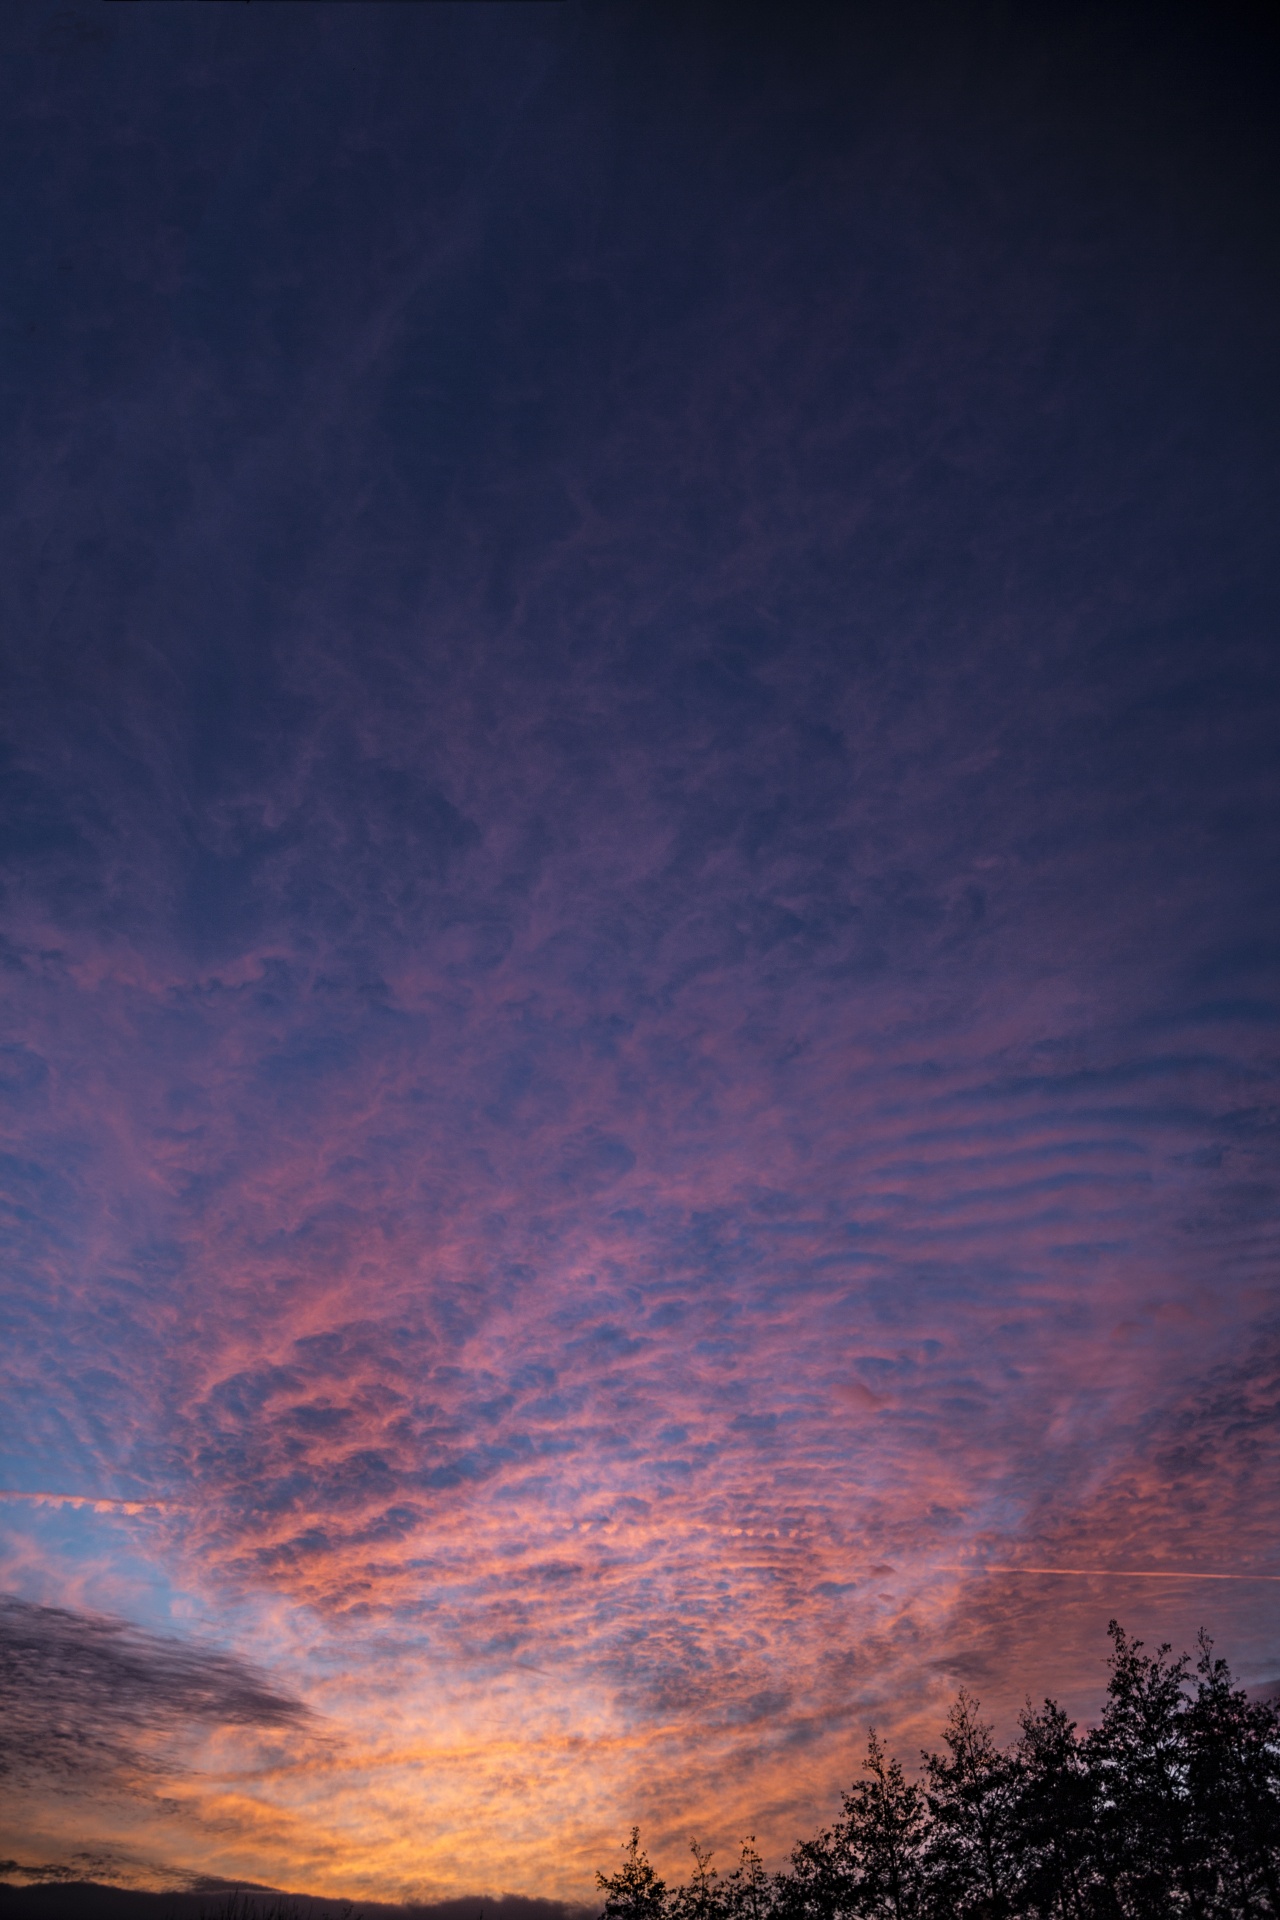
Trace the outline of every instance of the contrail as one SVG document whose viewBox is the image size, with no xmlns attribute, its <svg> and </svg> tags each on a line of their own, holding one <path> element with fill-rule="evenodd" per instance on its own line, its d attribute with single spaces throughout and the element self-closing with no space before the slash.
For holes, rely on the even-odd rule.
<svg viewBox="0 0 1280 1920">
<path fill-rule="evenodd" d="M 1164 1569 L 1128 1569 L 987 1564 L 945 1565 L 937 1570 L 973 1574 L 999 1573 L 1006 1574 L 1047 1575 L 1088 1578 L 1098 1577 L 1214 1581 L 1251 1581 L 1280 1582 L 1280 1574 L 1245 1572 L 1195 1572 Z"/>
<path fill-rule="evenodd" d="M 155 1510 L 174 1510 L 178 1503 L 160 1499 L 126 1499 L 102 1496 L 88 1496 L 41 1490 L 14 1490 L 0 1488 L 0 1500 L 18 1500 L 40 1505 L 52 1504 L 91 1509 L 95 1511 L 135 1514 Z"/>
</svg>

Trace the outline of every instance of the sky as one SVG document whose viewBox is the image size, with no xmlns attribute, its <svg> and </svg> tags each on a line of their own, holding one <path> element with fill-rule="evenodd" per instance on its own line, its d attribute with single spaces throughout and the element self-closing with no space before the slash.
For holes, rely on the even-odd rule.
<svg viewBox="0 0 1280 1920">
<path fill-rule="evenodd" d="M 965 1684 L 1008 1737 L 1027 1693 L 1097 1713 L 1110 1619 L 1181 1648 L 1205 1624 L 1246 1685 L 1280 1679 L 1280 875 L 1276 71 L 1260 15 L 1224 8 L 855 6 L 828 13 L 596 4 L 92 6 L 73 0 L 0 18 L 2 693 L 0 700 L 0 1488 L 4 1869 L 176 1887 L 219 1876 L 371 1899 L 510 1892 L 585 1902 L 633 1823 L 673 1873 L 696 1835 L 726 1864 L 752 1832 L 771 1868 L 836 1808 L 872 1721 L 910 1762 Z"/>
</svg>

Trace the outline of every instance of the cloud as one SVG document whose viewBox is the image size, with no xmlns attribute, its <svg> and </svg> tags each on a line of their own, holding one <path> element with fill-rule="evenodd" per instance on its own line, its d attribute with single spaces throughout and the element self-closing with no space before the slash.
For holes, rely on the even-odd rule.
<svg viewBox="0 0 1280 1920">
<path fill-rule="evenodd" d="M 300 1702 L 277 1691 L 249 1665 L 221 1651 L 151 1634 L 123 1621 L 27 1603 L 10 1595 L 0 1597 L 0 1770 L 12 1789 L 47 1784 L 81 1789 L 92 1783 L 122 1786 L 170 1771 L 176 1764 L 175 1745 L 197 1728 L 224 1726 L 275 1731 L 304 1728 L 312 1718 Z"/>
<path fill-rule="evenodd" d="M 995 1586 L 968 1565 L 1263 1564 L 1273 1532 L 1277 1030 L 1270 365 L 1256 291 L 1273 265 L 1274 221 L 1261 217 L 1244 65 L 1216 113 L 1173 43 L 1023 21 L 981 52 L 964 20 L 852 9 L 824 52 L 726 53 L 716 29 L 568 8 L 335 10 L 319 36 L 292 13 L 132 15 L 69 61 L 7 18 L 12 277 L 29 295 L 0 466 L 9 547 L 0 790 L 0 1216 L 6 1579 L 54 1718 L 15 1695 L 14 1778 L 116 1783 L 183 1776 L 194 1853 L 224 1874 L 364 1891 L 516 1885 L 582 1893 L 615 1833 L 643 1815 L 664 1858 L 754 1827 L 774 1859 L 829 1806 L 865 1716 L 918 1745 L 953 1673 L 1092 1697 L 1100 1672 L 1102 1591 Z M 207 1655 L 68 1608 L 149 1614 L 154 1579 L 233 1648 Z M 1276 1673 L 1274 1629 L 1242 1587 L 1215 1599 L 1256 1678 Z M 1121 1595 L 1187 1638 L 1201 1597 Z M 341 1754 L 304 1735 L 303 1696 L 342 1731 Z M 268 1647 L 280 1688 L 235 1663 Z"/>
</svg>

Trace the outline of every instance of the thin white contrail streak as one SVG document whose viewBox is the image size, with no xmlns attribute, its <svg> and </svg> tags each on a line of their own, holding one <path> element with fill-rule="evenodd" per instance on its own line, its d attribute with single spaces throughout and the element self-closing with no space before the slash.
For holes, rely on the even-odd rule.
<svg viewBox="0 0 1280 1920">
<path fill-rule="evenodd" d="M 939 1571 L 974 1574 L 1048 1575 L 1087 1578 L 1125 1578 L 1218 1581 L 1251 1581 L 1280 1582 L 1280 1574 L 1246 1572 L 1199 1572 L 1162 1569 L 1126 1569 L 1061 1567 L 991 1564 L 976 1565 L 946 1565 L 939 1567 Z"/>
<path fill-rule="evenodd" d="M 175 1510 L 177 1503 L 159 1499 L 127 1499 L 102 1496 L 88 1496 L 41 1490 L 14 1490 L 0 1488 L 0 1500 L 24 1501 L 39 1505 L 56 1504 L 108 1512 L 116 1511 L 132 1514 L 156 1510 L 164 1511 Z"/>
</svg>

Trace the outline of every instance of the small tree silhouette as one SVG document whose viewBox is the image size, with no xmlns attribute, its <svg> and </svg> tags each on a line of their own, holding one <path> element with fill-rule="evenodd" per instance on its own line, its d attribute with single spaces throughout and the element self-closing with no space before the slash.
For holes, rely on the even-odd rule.
<svg viewBox="0 0 1280 1920">
<path fill-rule="evenodd" d="M 1110 1679 L 1102 1720 L 1084 1745 L 1097 1796 L 1096 1831 L 1102 1875 L 1112 1901 L 1135 1920 L 1163 1920 L 1181 1909 L 1200 1912 L 1195 1894 L 1186 1747 L 1183 1738 L 1188 1656 L 1171 1659 L 1167 1643 L 1150 1656 L 1112 1619 L 1107 1630 L 1113 1642 Z"/>
<path fill-rule="evenodd" d="M 927 1810 L 924 1792 L 906 1779 L 900 1761 L 886 1755 L 875 1729 L 871 1727 L 862 1768 L 864 1775 L 843 1797 L 845 1818 L 837 1833 L 849 1865 L 854 1911 L 878 1920 L 909 1920 L 919 1912 L 922 1894 L 923 1847 L 927 1831 Z"/>
<path fill-rule="evenodd" d="M 728 1920 L 766 1920 L 774 1905 L 773 1884 L 755 1847 L 755 1833 L 743 1837 L 739 1863 L 722 1883 L 721 1902 Z"/>
<path fill-rule="evenodd" d="M 633 1826 L 624 1852 L 626 1857 L 620 1870 L 609 1877 L 599 1870 L 596 1876 L 597 1888 L 606 1895 L 603 1909 L 604 1920 L 661 1920 L 667 1901 L 666 1884 L 659 1878 L 639 1844 L 639 1826 Z"/>
<path fill-rule="evenodd" d="M 1280 1916 L 1280 1721 L 1271 1703 L 1250 1701 L 1244 1691 L 1233 1688 L 1227 1663 L 1213 1654 L 1212 1640 L 1201 1630 L 1196 1693 L 1186 1709 L 1182 1722 L 1196 1895 L 1204 1911 L 1214 1911 L 1214 1902 L 1230 1902 L 1240 1913 L 1255 1913 L 1260 1903 L 1273 1914 Z"/>
<path fill-rule="evenodd" d="M 670 1901 L 671 1911 L 676 1920 L 717 1920 L 723 1903 L 723 1894 L 716 1869 L 710 1866 L 712 1853 L 691 1839 L 690 1850 L 694 1859 L 694 1868 L 686 1885 L 676 1890 Z"/>
<path fill-rule="evenodd" d="M 1014 1842 L 1023 1910 L 1034 1916 L 1053 1916 L 1053 1920 L 1080 1920 L 1093 1911 L 1095 1783 L 1087 1768 L 1075 1727 L 1057 1703 L 1047 1698 L 1039 1710 L 1028 1702 L 1020 1719 L 1020 1736 L 1014 1755 L 1017 1778 L 1017 1798 L 1014 1813 Z"/>
<path fill-rule="evenodd" d="M 996 1746 L 992 1727 L 979 1717 L 979 1703 L 962 1689 L 951 1711 L 943 1732 L 944 1753 L 923 1755 L 930 1826 L 926 1863 L 937 1903 L 957 1920 L 964 1916 L 982 1916 L 982 1920 L 1002 1920 L 1012 1912 L 1015 1879 L 1014 1818 L 1017 1781 L 1016 1758 Z"/>
</svg>

